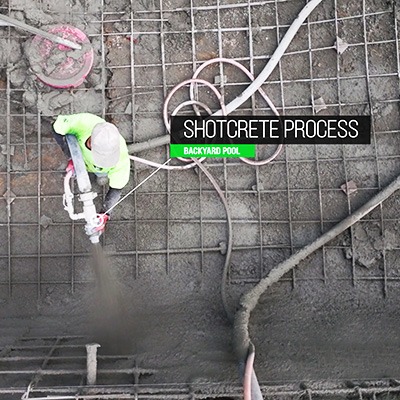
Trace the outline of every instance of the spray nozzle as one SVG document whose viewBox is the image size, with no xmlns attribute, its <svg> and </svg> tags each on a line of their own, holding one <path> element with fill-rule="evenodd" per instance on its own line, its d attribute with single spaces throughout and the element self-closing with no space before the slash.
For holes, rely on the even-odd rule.
<svg viewBox="0 0 400 400">
<path fill-rule="evenodd" d="M 90 236 L 91 235 L 97 233 L 100 227 L 102 226 L 103 222 L 101 215 L 98 214 L 87 220 L 87 222 L 85 226 L 85 230 L 86 234 Z"/>
</svg>

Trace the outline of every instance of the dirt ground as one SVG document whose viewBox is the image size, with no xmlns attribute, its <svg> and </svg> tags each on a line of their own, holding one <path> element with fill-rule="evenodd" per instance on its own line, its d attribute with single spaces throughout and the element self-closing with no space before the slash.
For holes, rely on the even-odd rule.
<svg viewBox="0 0 400 400">
<path fill-rule="evenodd" d="M 0 12 L 42 28 L 58 23 L 68 23 L 87 33 L 95 53 L 93 69 L 83 84 L 75 90 L 54 90 L 37 80 L 26 57 L 31 37 L 20 30 L 0 26 L 0 187 L 0 364 L 11 370 L 40 367 L 42 359 L 20 365 L 5 358 L 36 355 L 37 349 L 1 351 L 1 346 L 21 345 L 27 337 L 81 337 L 72 342 L 80 348 L 81 361 L 49 360 L 42 369 L 85 369 L 84 344 L 94 340 L 100 343 L 99 355 L 124 355 L 128 358 L 98 365 L 105 368 L 130 368 L 134 365 L 152 372 L 138 374 L 142 385 L 190 384 L 210 389 L 213 382 L 226 385 L 220 394 L 229 397 L 229 389 L 241 384 L 232 346 L 232 328 L 222 308 L 221 285 L 227 239 L 226 213 L 220 199 L 205 175 L 197 170 L 159 172 L 117 207 L 102 239 L 118 305 L 109 312 L 94 288 L 95 277 L 90 261 L 90 246 L 81 222 L 71 222 L 62 206 L 62 178 L 66 161 L 51 136 L 50 124 L 59 113 L 93 112 L 116 124 L 129 145 L 166 134 L 162 118 L 163 100 L 175 85 L 190 77 L 203 61 L 220 56 L 235 59 L 257 76 L 269 60 L 283 36 L 306 2 L 302 0 L 273 1 L 205 0 L 76 1 L 63 5 L 51 0 L 0 0 Z M 356 2 L 322 0 L 295 38 L 263 87 L 280 113 L 290 115 L 372 115 L 372 145 L 287 145 L 274 161 L 262 167 L 249 166 L 237 160 L 212 160 L 205 163 L 227 196 L 233 222 L 233 251 L 227 287 L 230 310 L 235 311 L 240 295 L 250 289 L 274 267 L 351 213 L 394 179 L 400 173 L 398 3 L 384 0 Z M 399 349 L 400 249 L 398 211 L 399 193 L 395 194 L 361 221 L 309 257 L 263 295 L 250 321 L 250 333 L 256 348 L 255 370 L 264 388 L 276 386 L 303 388 L 304 382 L 334 381 L 347 387 L 349 382 L 396 380 L 399 375 Z M 248 86 L 248 78 L 231 65 L 209 67 L 200 75 L 211 82 L 226 81 L 221 89 L 227 104 Z M 241 114 L 271 115 L 263 99 L 257 93 L 236 111 Z M 27 388 L 31 375 L 0 374 L 0 388 Z M 125 193 L 153 172 L 153 168 L 133 161 L 131 179 Z M 42 387 L 80 385 L 82 374 L 41 380 Z M 169 158 L 166 145 L 134 154 L 157 163 Z M 105 374 L 98 382 L 111 385 L 137 383 L 129 374 Z M 199 87 L 198 97 L 215 111 L 219 104 L 208 88 Z M 173 99 L 169 111 L 190 96 L 182 89 Z M 340 186 L 353 180 L 358 190 L 347 195 Z M 273 153 L 274 146 L 259 146 L 258 158 Z M 65 347 L 52 355 L 74 355 L 73 347 Z M 100 204 L 104 189 L 94 185 Z M 338 37 L 348 46 L 338 53 Z"/>
</svg>

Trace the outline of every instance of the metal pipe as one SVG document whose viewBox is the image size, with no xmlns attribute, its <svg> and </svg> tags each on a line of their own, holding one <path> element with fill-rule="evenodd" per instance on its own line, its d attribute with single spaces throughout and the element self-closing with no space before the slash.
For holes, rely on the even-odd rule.
<svg viewBox="0 0 400 400">
<path fill-rule="evenodd" d="M 140 374 L 145 373 L 156 373 L 156 370 L 140 368 L 134 368 L 116 369 L 105 369 L 97 370 L 97 374 L 108 374 L 106 375 L 115 374 L 128 374 L 128 375 L 136 373 Z M 84 375 L 87 371 L 83 369 L 67 370 L 69 369 L 45 369 L 40 371 L 40 375 L 52 375 L 56 376 L 61 375 Z M 0 375 L 32 375 L 38 373 L 38 369 L 31 369 L 27 370 L 0 370 Z"/>
<path fill-rule="evenodd" d="M 69 40 L 50 33 L 37 28 L 33 27 L 13 18 L 7 16 L 3 14 L 0 14 L 0 20 L 5 22 L 0 25 L 9 25 L 20 28 L 33 34 L 41 36 L 49 40 L 54 42 L 76 50 L 81 50 L 82 46 Z"/>
<path fill-rule="evenodd" d="M 83 203 L 83 213 L 86 224 L 84 228 L 86 233 L 89 237 L 90 241 L 94 244 L 99 243 L 99 239 L 102 232 L 96 229 L 102 224 L 101 220 L 97 214 L 96 207 L 93 200 L 97 197 L 97 193 L 91 192 L 88 193 L 81 193 L 79 196 L 80 201 Z"/>
<path fill-rule="evenodd" d="M 87 357 L 87 385 L 94 385 L 96 384 L 97 372 L 97 348 L 101 346 L 100 345 L 96 343 L 92 343 L 94 344 L 88 344 L 86 345 Z"/>
<path fill-rule="evenodd" d="M 80 194 L 79 199 L 83 204 L 83 213 L 78 214 L 74 214 L 72 202 L 73 195 L 69 186 L 69 180 L 72 174 L 71 170 L 64 179 L 64 202 L 66 203 L 64 208 L 69 212 L 70 216 L 73 220 L 84 218 L 86 222 L 85 231 L 93 244 L 99 243 L 99 239 L 102 232 L 97 229 L 101 224 L 102 222 L 98 216 L 93 200 L 97 197 L 97 193 L 91 191 L 92 187 L 83 157 L 77 140 L 75 136 L 67 133 L 66 139 L 72 159 Z"/>
<path fill-rule="evenodd" d="M 49 396 L 43 397 L 34 397 L 31 399 L 40 400 L 82 399 L 95 398 L 102 399 L 106 397 L 115 399 L 125 395 L 130 395 L 136 398 L 157 399 L 188 399 L 193 399 L 193 393 L 196 398 L 209 398 L 209 389 L 212 388 L 215 398 L 222 397 L 226 398 L 226 385 L 208 383 L 193 386 L 189 392 L 187 385 L 182 384 L 164 385 L 109 385 L 97 386 L 93 389 L 97 393 L 85 394 L 86 386 L 58 386 L 35 388 L 31 388 L 30 393 L 41 394 L 49 394 Z M 316 381 L 308 382 L 308 389 L 306 393 L 317 396 L 326 396 L 331 395 L 335 396 L 358 395 L 376 395 L 394 393 L 400 393 L 400 387 L 395 380 L 375 380 L 351 381 L 356 386 L 352 387 L 343 387 L 344 380 L 338 381 Z M 286 384 L 263 386 L 269 397 L 294 397 L 299 398 L 306 394 L 305 390 L 299 388 L 298 384 Z M 27 392 L 26 388 L 18 387 L 12 387 L 10 388 L 0 388 L 0 394 L 23 394 Z M 230 397 L 239 399 L 243 399 L 241 387 L 232 384 L 230 387 Z M 70 393 L 81 393 L 78 395 L 73 395 Z"/>
<path fill-rule="evenodd" d="M 69 217 L 73 220 L 77 220 L 85 218 L 83 213 L 75 214 L 74 210 L 73 201 L 74 196 L 70 188 L 70 180 L 73 174 L 73 171 L 68 171 L 64 178 L 64 189 L 63 200 L 64 210 L 68 211 Z"/>
<path fill-rule="evenodd" d="M 127 146 L 130 154 L 134 153 L 138 153 L 143 151 L 148 150 L 162 146 L 170 143 L 170 135 L 164 135 L 162 136 L 148 140 L 144 142 L 135 143 Z"/>
</svg>

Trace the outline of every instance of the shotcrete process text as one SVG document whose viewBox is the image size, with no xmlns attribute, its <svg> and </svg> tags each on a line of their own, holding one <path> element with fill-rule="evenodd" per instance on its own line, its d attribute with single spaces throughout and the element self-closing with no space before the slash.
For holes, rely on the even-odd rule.
<svg viewBox="0 0 400 400">
<path fill-rule="evenodd" d="M 276 144 L 280 143 L 289 144 L 370 144 L 370 116 L 324 116 L 320 117 L 312 116 L 308 117 L 304 116 L 294 117 L 236 116 L 222 117 L 174 116 L 172 119 L 171 144 Z"/>
</svg>

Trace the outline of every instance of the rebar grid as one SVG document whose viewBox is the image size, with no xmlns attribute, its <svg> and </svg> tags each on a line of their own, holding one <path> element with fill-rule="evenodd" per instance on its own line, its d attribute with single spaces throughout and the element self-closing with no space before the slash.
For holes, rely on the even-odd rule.
<svg viewBox="0 0 400 400">
<path fill-rule="evenodd" d="M 0 356 L 0 399 L 2 394 L 19 392 L 24 385 L 27 392 L 33 391 L 48 393 L 53 392 L 45 386 L 59 386 L 74 385 L 76 389 L 86 383 L 85 377 L 87 373 L 86 366 L 86 357 L 85 340 L 88 340 L 83 336 L 73 336 L 39 337 L 23 337 L 15 341 L 14 345 L 7 346 Z M 139 367 L 135 356 L 123 355 L 97 355 L 98 365 L 97 374 L 99 378 L 98 383 L 103 385 L 111 381 L 115 384 L 126 384 L 139 385 L 141 376 L 154 374 L 156 370 Z M 5 382 L 15 377 L 15 381 L 12 386 L 5 386 Z M 124 362 L 125 367 L 115 368 L 114 362 Z"/>
<path fill-rule="evenodd" d="M 97 33 L 90 34 L 91 40 L 100 37 L 103 78 L 108 72 L 126 71 L 129 84 L 123 85 L 110 81 L 101 88 L 103 116 L 117 121 L 135 114 L 135 121 L 130 130 L 124 132 L 129 143 L 145 139 L 141 126 L 143 119 L 159 115 L 159 111 L 139 107 L 153 94 L 160 92 L 164 97 L 177 80 L 169 71 L 178 64 L 172 57 L 168 39 L 175 34 L 190 36 L 187 58 L 179 61 L 182 80 L 202 62 L 198 57 L 199 35 L 217 35 L 216 55 L 226 56 L 226 34 L 246 35 L 247 45 L 235 59 L 249 65 L 252 73 L 257 73 L 255 67 L 268 61 L 270 53 L 261 54 L 256 46 L 255 34 L 275 35 L 276 45 L 288 23 L 283 22 L 280 7 L 288 2 L 274 1 L 262 2 L 244 2 L 237 4 L 194 5 L 164 10 L 162 1 L 152 10 L 140 10 L 131 2 L 127 12 L 108 10 L 108 5 L 102 2 L 98 20 L 90 17 L 88 23 L 100 26 Z M 347 213 L 354 209 L 352 198 L 344 196 L 338 186 L 324 185 L 325 163 L 343 165 L 343 182 L 358 177 L 347 166 L 359 163 L 375 163 L 376 178 L 359 189 L 359 196 L 381 189 L 388 181 L 385 163 L 396 163 L 400 156 L 397 151 L 388 154 L 379 147 L 379 136 L 395 137 L 398 129 L 383 129 L 374 123 L 373 153 L 362 151 L 354 156 L 344 147 L 331 152 L 316 148 L 303 152 L 300 157 L 288 148 L 281 157 L 269 166 L 255 168 L 252 172 L 234 160 L 209 162 L 210 171 L 215 171 L 228 198 L 248 198 L 254 195 L 256 212 L 251 217 L 239 215 L 233 218 L 236 227 L 258 226 L 258 233 L 247 243 L 237 243 L 234 248 L 239 253 L 258 251 L 257 271 L 238 278 L 232 277 L 232 282 L 257 282 L 266 272 L 265 250 L 289 249 L 291 253 L 303 244 L 294 237 L 299 228 L 320 232 L 341 218 L 332 218 L 327 211 L 326 201 L 332 196 L 347 200 Z M 280 90 L 275 102 L 279 111 L 285 113 L 315 113 L 312 103 L 318 95 L 318 84 L 335 84 L 337 89 L 337 101 L 326 101 L 327 111 L 343 113 L 365 107 L 373 111 L 375 106 L 385 107 L 393 104 L 398 108 L 398 96 L 375 100 L 371 87 L 371 80 L 399 77 L 399 60 L 396 56 L 396 71 L 369 70 L 369 46 L 394 44 L 397 49 L 397 24 L 395 8 L 367 10 L 365 1 L 361 10 L 353 15 L 338 16 L 338 4 L 334 1 L 334 15 L 311 18 L 304 26 L 307 32 L 306 46 L 302 48 L 291 47 L 279 64 L 276 72 L 264 86 L 268 92 L 277 85 Z M 37 297 L 41 296 L 41 283 L 69 283 L 73 292 L 75 284 L 90 281 L 76 279 L 75 257 L 86 257 L 85 251 L 76 251 L 76 242 L 82 240 L 81 224 L 72 224 L 69 251 L 54 249 L 49 252 L 42 249 L 41 237 L 45 231 L 40 222 L 40 217 L 47 212 L 43 208 L 43 200 L 55 202 L 60 200 L 60 191 L 53 184 L 49 193 L 41 190 L 42 180 L 60 179 L 62 172 L 42 165 L 40 160 L 34 168 L 29 165 L 26 153 L 36 146 L 39 161 L 44 148 L 51 149 L 56 146 L 42 131 L 40 113 L 32 114 L 14 100 L 24 91 L 10 86 L 9 71 L 5 67 L 7 87 L 1 91 L 7 95 L 5 113 L 7 124 L 7 148 L 13 147 L 24 155 L 28 171 L 14 171 L 12 157 L 7 151 L 7 170 L 0 173 L 6 183 L 5 192 L 12 192 L 11 181 L 27 173 L 37 174 L 36 182 L 39 189 L 28 194 L 21 191 L 9 207 L 9 216 L 0 226 L 6 228 L 8 239 L 7 249 L 0 256 L 7 264 L 7 276 L 1 279 L 1 285 L 7 287 L 9 296 L 14 285 L 33 284 L 33 279 L 12 279 L 14 260 L 37 259 Z M 223 231 L 224 218 L 208 218 L 203 209 L 210 203 L 205 198 L 214 198 L 213 193 L 200 173 L 197 179 L 186 174 L 181 178 L 175 173 L 166 172 L 159 180 L 165 183 L 165 190 L 143 188 L 132 196 L 131 205 L 137 211 L 145 197 L 164 199 L 166 210 L 170 210 L 172 200 L 190 193 L 191 199 L 199 198 L 199 215 L 193 218 L 189 215 L 179 218 L 167 211 L 164 218 L 151 219 L 134 210 L 128 218 L 115 218 L 114 227 L 117 231 L 133 227 L 131 247 L 110 252 L 114 255 L 134 255 L 135 261 L 130 267 L 135 278 L 140 277 L 140 255 L 164 255 L 168 274 L 171 254 L 199 253 L 201 258 L 200 270 L 204 270 L 204 253 L 222 251 L 217 244 L 211 245 L 204 243 L 210 226 L 218 226 Z M 314 39 L 313 30 L 334 24 L 336 37 L 341 34 L 340 24 L 351 21 L 362 21 L 362 39 L 349 44 L 348 52 L 359 49 L 364 51 L 365 73 L 342 74 L 340 56 L 336 57 L 336 76 L 322 76 L 315 72 L 315 57 L 324 52 L 335 52 L 333 43 L 327 45 Z M 69 259 L 71 267 L 70 279 L 46 280 L 42 275 L 41 263 L 46 258 Z M 171 229 L 183 224 L 192 225 L 199 229 L 197 245 L 186 246 L 170 243 Z M 378 18 L 392 18 L 395 38 L 368 38 L 367 19 Z M 25 227 L 37 232 L 38 242 L 34 250 L 22 253 L 11 248 L 12 239 Z M 140 224 L 146 224 L 167 233 L 158 248 L 147 249 L 140 245 Z M 317 198 L 319 211 L 311 218 L 302 216 L 291 209 L 297 196 Z M 342 87 L 355 80 L 366 80 L 368 98 L 342 100 Z M 29 221 L 13 220 L 10 212 L 17 202 L 29 204 L 36 200 L 37 219 Z M 125 48 L 127 57 L 110 61 L 105 57 L 109 40 L 128 36 L 129 45 Z M 386 254 L 383 250 L 383 276 L 357 276 L 356 260 L 352 258 L 352 282 L 382 278 L 383 292 L 387 292 L 387 279 L 398 281 L 398 276 L 388 277 Z M 305 55 L 309 70 L 302 73 L 307 77 L 288 77 L 284 61 Z M 268 243 L 264 230 L 270 224 L 279 225 L 288 231 L 288 240 L 278 244 Z M 312 98 L 309 104 L 301 101 L 297 104 L 288 101 L 287 88 L 305 84 Z M 282 211 L 283 218 L 270 219 L 266 201 L 286 194 L 287 209 Z M 148 62 L 139 54 L 144 51 L 139 43 L 150 38 L 159 44 L 160 55 L 157 62 Z M 315 186 L 302 187 L 293 171 L 314 167 L 316 172 Z M 287 177 L 287 186 L 264 188 L 272 167 Z M 227 26 L 220 13 L 241 10 L 245 16 L 240 26 Z M 254 95 L 250 102 L 242 107 L 240 112 L 269 113 L 268 109 Z M 249 83 L 234 76 L 223 83 L 222 91 L 239 91 Z M 253 14 L 266 6 L 271 7 L 273 23 L 259 24 Z M 149 84 L 136 79 L 136 75 L 144 76 L 143 71 L 161 70 L 161 81 Z M 171 26 L 169 19 L 186 12 L 190 21 L 190 28 Z M 395 222 L 397 218 L 386 218 L 383 205 L 378 216 L 368 217 L 365 222 L 379 221 L 383 233 L 387 222 Z M 322 252 L 322 273 L 318 279 L 327 280 L 326 251 L 346 248 L 346 246 L 325 246 Z M 191 192 L 174 189 L 171 179 L 188 179 Z M 12 122 L 22 118 L 23 132 L 22 143 L 12 132 Z M 238 171 L 245 171 L 245 175 L 254 185 L 255 189 L 249 190 L 250 183 L 243 182 L 241 186 L 234 183 Z M 50 227 L 62 231 L 71 223 L 65 218 L 55 222 Z M 121 15 L 125 18 L 126 30 L 113 31 L 107 28 L 121 22 Z M 144 174 L 139 168 L 133 168 L 133 181 L 138 182 Z M 130 108 L 130 115 L 120 111 L 114 105 L 122 102 Z M 206 13 L 211 22 L 207 26 L 198 13 Z M 8 40 L 17 35 L 8 27 Z M 34 118 L 36 125 L 30 126 L 26 119 Z M 226 73 L 222 65 L 218 68 L 221 77 Z M 104 239 L 113 243 L 111 231 Z M 36 127 L 37 138 L 29 133 Z M 390 251 L 398 251 L 400 246 L 392 246 Z M 297 277 L 293 272 L 292 281 L 294 287 Z M 350 248 L 354 254 L 352 234 Z M 147 29 L 141 30 L 136 28 L 145 25 Z M 199 96 L 205 95 L 199 87 Z M 76 92 L 87 90 L 79 87 Z M 8 12 L 13 10 L 10 2 Z M 190 206 L 183 210 L 190 212 Z"/>
<path fill-rule="evenodd" d="M 398 174 L 400 162 L 398 137 L 400 69 L 396 7 L 365 0 L 346 15 L 339 0 L 323 0 L 335 11 L 317 10 L 304 25 L 271 77 L 263 86 L 281 114 L 316 114 L 314 100 L 323 96 L 327 108 L 319 114 L 370 114 L 374 117 L 372 146 L 287 146 L 279 158 L 267 166 L 251 168 L 235 160 L 212 160 L 205 164 L 216 177 L 231 205 L 234 228 L 234 251 L 229 278 L 233 291 L 242 285 L 257 283 L 272 267 L 349 214 Z M 97 14 L 72 11 L 62 19 L 73 21 L 74 14 L 83 17 L 93 29 L 89 36 L 92 41 L 99 41 L 100 66 L 94 68 L 102 76 L 100 114 L 119 126 L 128 143 L 140 142 L 165 133 L 161 120 L 162 100 L 177 83 L 189 77 L 203 61 L 218 56 L 231 57 L 247 66 L 255 76 L 266 63 L 291 22 L 283 7 L 303 2 L 275 0 L 230 4 L 217 0 L 211 6 L 188 0 L 185 7 L 172 7 L 178 2 L 158 0 L 151 9 L 150 2 L 127 1 L 122 11 L 109 2 L 102 0 Z M 87 239 L 83 232 L 83 223 L 72 223 L 62 209 L 62 186 L 63 164 L 57 149 L 48 132 L 48 122 L 41 113 L 26 109 L 22 99 L 25 90 L 12 85 L 10 65 L 0 65 L 0 115 L 5 121 L 6 166 L 0 165 L 0 217 L 0 237 L 8 237 L 0 246 L 0 299 L 14 299 L 27 290 L 40 300 L 46 296 L 48 288 L 67 288 L 72 293 L 93 283 L 93 277 L 88 268 Z M 201 171 L 159 173 L 124 202 L 116 211 L 103 238 L 104 245 L 118 265 L 121 276 L 139 280 L 150 274 L 176 276 L 176 265 L 208 284 L 206 272 L 212 270 L 219 278 L 226 239 L 225 216 L 216 194 Z M 318 252 L 314 258 L 281 281 L 295 289 L 307 281 L 317 285 L 351 281 L 354 286 L 380 282 L 383 296 L 390 296 L 392 287 L 399 288 L 400 272 L 397 266 L 400 244 L 386 239 L 397 232 L 396 197 L 362 220 L 361 224 L 378 224 L 384 243 L 382 257 L 369 267 L 362 266 L 353 255 L 358 252 L 355 228 Z M 207 78 L 223 77 L 220 89 L 229 101 L 248 85 L 247 79 L 228 66 L 218 65 L 203 72 Z M 283 390 L 271 393 L 265 386 L 266 399 L 278 396 L 320 398 L 331 394 L 373 396 L 382 392 L 372 389 L 337 388 L 326 392 L 317 389 L 299 390 Z M 270 114 L 269 108 L 255 95 L 237 111 L 241 114 Z M 132 187 L 148 175 L 152 170 L 136 164 L 132 168 Z M 381 18 L 387 22 L 388 32 L 371 36 L 370 21 Z M 84 356 L 52 355 L 53 344 L 46 348 L 47 361 L 83 360 Z M 163 162 L 168 156 L 168 148 L 143 152 L 150 159 Z M 8 356 L 7 361 L 42 362 L 47 369 L 46 357 Z M 339 185 L 351 180 L 357 181 L 358 192 L 347 197 Z M 336 53 L 334 42 L 337 37 L 346 38 L 350 45 L 341 56 Z M 185 390 L 171 394 L 170 398 L 208 398 L 204 395 Z M 197 87 L 197 96 L 216 108 L 217 104 L 205 88 Z M 164 387 L 157 393 L 137 393 L 134 398 L 169 398 Z M 6 28 L 6 39 L 24 41 L 27 37 L 10 29 Z M 12 0 L 1 12 L 11 13 L 13 9 Z M 75 94 L 84 93 L 91 85 L 74 90 Z M 346 267 L 346 272 L 336 269 L 338 261 Z M 49 225 L 43 224 L 42 216 L 51 218 Z M 72 103 L 68 112 L 79 112 Z M 267 150 L 260 147 L 258 151 L 260 158 Z M 382 94 L 377 89 L 379 85 L 388 90 Z M 241 397 L 239 387 L 232 397 Z M 184 263 L 191 255 L 196 262 Z M 181 91 L 177 101 L 188 95 Z M 397 392 L 397 386 L 384 390 Z"/>
<path fill-rule="evenodd" d="M 100 385 L 95 387 L 75 386 L 30 388 L 29 392 L 20 387 L 8 388 L 0 388 L 0 398 L 6 398 L 1 395 L 29 393 L 40 399 L 53 395 L 55 399 L 78 395 L 82 399 L 90 399 L 95 397 L 99 399 L 116 399 L 127 398 L 148 400 L 153 399 L 204 399 L 239 399 L 243 398 L 241 387 L 232 385 L 228 388 L 217 384 L 195 384 L 190 386 L 178 384 L 160 385 L 148 385 L 142 384 L 128 385 Z M 373 399 L 385 396 L 397 396 L 400 390 L 396 381 L 377 380 L 375 381 L 348 381 L 347 385 L 341 382 L 330 381 L 318 382 L 310 382 L 304 385 L 308 388 L 301 388 L 297 385 L 281 383 L 277 383 L 269 385 L 262 385 L 261 389 L 264 399 L 274 399 L 281 398 L 294 399 L 305 398 L 310 400 L 315 399 L 331 399 L 333 395 L 335 399 L 344 399 L 350 396 L 359 399 Z"/>
<path fill-rule="evenodd" d="M 5 387 L 0 383 L 0 398 L 5 398 L 11 394 L 25 394 L 26 398 L 44 398 L 48 396 L 79 396 L 79 398 L 99 398 L 118 399 L 122 398 L 151 399 L 163 398 L 180 399 L 242 398 L 242 388 L 234 384 L 228 386 L 215 383 L 183 385 L 176 383 L 152 385 L 140 383 L 140 376 L 157 373 L 155 369 L 142 368 L 138 367 L 135 356 L 107 355 L 98 355 L 99 367 L 97 372 L 101 380 L 101 376 L 113 377 L 115 384 L 105 384 L 100 382 L 95 386 L 83 386 L 86 369 L 80 367 L 85 365 L 85 336 L 60 336 L 56 337 L 46 336 L 29 336 L 18 339 L 14 344 L 5 348 L 0 355 L 0 365 L 5 365 L 0 370 L 0 376 L 9 378 L 17 377 L 16 385 Z M 286 398 L 330 398 L 334 396 L 338 399 L 356 395 L 359 399 L 376 398 L 383 395 L 398 394 L 400 389 L 397 381 L 384 379 L 359 381 L 354 379 L 348 379 L 344 381 L 312 381 L 299 384 L 284 382 L 275 382 L 260 386 L 265 399 Z M 118 361 L 129 361 L 133 366 L 129 368 L 123 368 L 107 367 L 108 363 Z M 53 377 L 57 379 L 57 385 L 52 385 L 51 381 L 45 380 Z M 131 383 L 127 383 L 121 376 L 131 376 Z M 59 362 L 63 362 L 63 368 L 59 367 Z M 81 376 L 80 384 L 74 383 L 79 381 Z M 25 355 L 34 353 L 38 355 Z"/>
</svg>

